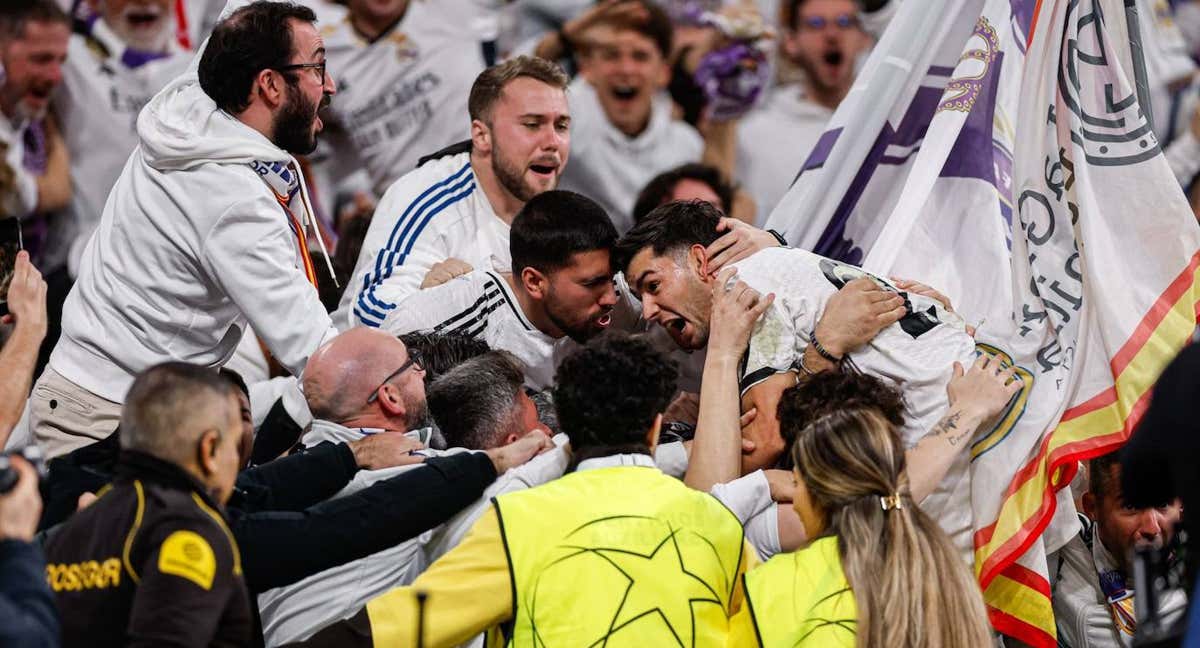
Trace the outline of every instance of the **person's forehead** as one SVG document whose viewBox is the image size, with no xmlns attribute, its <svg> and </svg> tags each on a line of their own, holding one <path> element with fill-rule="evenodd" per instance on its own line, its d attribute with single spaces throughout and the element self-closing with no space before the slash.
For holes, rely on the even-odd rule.
<svg viewBox="0 0 1200 648">
<path fill-rule="evenodd" d="M 798 13 L 799 16 L 804 18 L 816 16 L 835 16 L 843 14 L 857 15 L 857 8 L 855 4 L 852 0 L 808 0 L 801 4 Z"/>
<path fill-rule="evenodd" d="M 506 114 L 518 115 L 535 114 L 556 118 L 569 115 L 569 109 L 564 90 L 550 85 L 534 78 L 522 76 L 512 80 L 502 88 L 496 109 Z"/>
<path fill-rule="evenodd" d="M 711 203 L 719 208 L 724 208 L 720 203 L 720 198 L 714 190 L 707 183 L 691 178 L 683 178 L 673 186 L 671 200 L 683 201 L 696 199 Z"/>
<path fill-rule="evenodd" d="M 319 50 L 324 48 L 323 38 L 314 23 L 292 18 L 291 23 L 294 45 L 298 56 L 307 59 L 312 57 Z"/>
<path fill-rule="evenodd" d="M 28 48 L 57 47 L 65 47 L 70 35 L 70 29 L 68 25 L 55 21 L 30 20 L 26 22 L 21 38 L 14 39 Z"/>
<path fill-rule="evenodd" d="M 658 53 L 657 44 L 651 37 L 633 29 L 618 27 L 607 27 L 607 31 L 597 32 L 602 36 L 595 41 L 602 47 L 610 47 L 623 50 L 640 51 L 648 51 L 652 53 Z"/>
</svg>

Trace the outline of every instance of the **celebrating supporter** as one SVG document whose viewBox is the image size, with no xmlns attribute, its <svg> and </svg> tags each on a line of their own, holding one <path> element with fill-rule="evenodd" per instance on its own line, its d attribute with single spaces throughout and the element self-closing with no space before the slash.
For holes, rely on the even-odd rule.
<svg viewBox="0 0 1200 648">
<path fill-rule="evenodd" d="M 661 95 L 670 78 L 669 58 L 672 52 L 672 26 L 666 13 L 654 3 L 642 2 L 645 13 L 643 20 L 618 13 L 605 14 L 588 27 L 587 48 L 579 55 L 580 77 L 571 84 L 572 134 L 573 161 L 562 174 L 562 186 L 595 199 L 611 217 L 619 233 L 630 229 L 635 196 L 649 177 L 688 162 L 700 162 L 706 142 L 690 124 L 672 119 L 670 102 Z"/>
<path fill-rule="evenodd" d="M 746 362 L 741 365 L 737 382 L 743 410 L 756 409 L 759 414 L 743 432 L 757 449 L 741 459 L 742 472 L 773 465 L 783 449 L 776 412 L 782 392 L 801 377 L 840 365 L 904 385 L 908 414 L 903 430 L 906 444 L 913 445 L 934 428 L 947 409 L 946 385 L 955 373 L 955 362 L 968 367 L 975 361 L 974 343 L 957 316 L 931 298 L 901 291 L 859 269 L 792 248 L 767 248 L 735 264 L 738 278 L 760 293 L 778 296 L 751 339 Z M 632 289 L 642 300 L 644 318 L 662 325 L 681 348 L 702 349 L 708 340 L 713 284 L 721 281 L 711 274 L 705 247 L 720 213 L 705 202 L 671 203 L 655 210 L 620 241 L 614 253 Z M 967 454 L 955 453 L 953 463 L 937 490 L 922 503 L 966 553 L 970 546 L 971 522 L 967 506 Z M 857 298 L 867 303 L 874 316 L 854 321 L 852 326 L 832 326 L 821 317 L 824 306 L 838 290 L 863 277 L 852 289 Z M 736 456 L 721 455 L 721 467 L 715 473 L 718 483 L 737 475 Z M 695 485 L 707 488 L 707 480 Z"/>
<path fill-rule="evenodd" d="M 463 333 L 486 341 L 490 347 L 511 352 L 524 364 L 526 380 L 532 389 L 541 390 L 553 384 L 556 342 L 564 336 L 583 343 L 610 325 L 617 296 L 614 290 L 609 253 L 618 236 L 604 211 L 594 202 L 570 191 L 549 191 L 532 198 L 513 219 L 509 242 L 514 273 L 501 275 L 489 270 L 475 270 L 444 284 L 418 292 L 399 302 L 381 327 L 394 335 L 420 331 Z"/>
<path fill-rule="evenodd" d="M 555 187 L 568 157 L 570 120 L 565 92 L 568 79 L 557 65 L 536 58 L 520 57 L 485 70 L 472 85 L 468 105 L 472 139 L 447 150 L 396 181 L 382 198 L 365 239 L 353 275 L 334 318 L 339 329 L 361 323 L 378 328 L 400 300 L 430 282 L 441 283 L 474 269 L 507 272 L 511 265 L 508 249 L 509 226 L 518 211 L 533 195 Z"/>
<path fill-rule="evenodd" d="M 724 645 L 728 620 L 742 605 L 741 575 L 755 561 L 745 544 L 739 519 L 708 495 L 696 492 L 655 470 L 652 455 L 665 409 L 674 390 L 675 369 L 643 340 L 608 334 L 593 340 L 562 364 L 554 394 L 561 424 L 571 443 L 575 472 L 549 484 L 497 497 L 460 545 L 446 554 L 409 587 L 397 589 L 371 601 L 363 612 L 314 636 L 307 645 L 455 645 L 491 627 L 514 644 L 561 639 L 586 646 L 607 640 L 630 645 L 655 645 L 679 641 L 687 645 Z"/>
<path fill-rule="evenodd" d="M 381 195 L 391 183 L 413 170 L 421 156 L 468 137 L 470 124 L 462 120 L 472 80 L 486 67 L 481 34 L 474 34 L 470 28 L 479 5 L 468 0 L 441 0 L 437 2 L 402 0 L 349 0 L 347 17 L 322 29 L 331 68 L 338 70 L 340 93 L 327 112 L 335 149 L 347 147 L 353 160 L 361 160 L 375 191 Z"/>
<path fill-rule="evenodd" d="M 52 0 L 23 0 L 6 4 L 0 10 L 0 68 L 5 72 L 0 77 L 0 216 L 26 218 L 63 207 L 71 197 L 67 155 L 54 121 L 47 116 L 51 98 L 63 79 L 63 66 L 67 57 L 70 19 Z M 44 225 L 35 239 L 31 230 L 30 244 L 45 236 Z"/>
<path fill-rule="evenodd" d="M 116 425 L 125 393 L 138 371 L 171 357 L 216 367 L 230 356 L 248 325 L 260 334 L 277 361 L 298 376 L 308 357 L 333 330 L 318 297 L 304 233 L 311 216 L 304 180 L 291 155 L 310 152 L 321 123 L 316 115 L 319 104 L 336 90 L 325 69 L 324 48 L 309 9 L 287 3 L 257 2 L 237 10 L 217 27 L 199 61 L 198 75 L 189 72 L 167 86 L 143 109 L 138 126 L 139 144 L 113 188 L 97 230 L 84 255 L 78 279 L 64 308 L 63 333 L 30 399 L 31 423 L 37 440 L 51 457 L 108 436 Z"/>
<path fill-rule="evenodd" d="M 352 614 L 373 597 L 410 582 L 436 557 L 434 545 L 454 546 L 495 495 L 541 483 L 560 475 L 566 463 L 563 457 L 540 460 L 504 473 L 511 462 L 527 460 L 533 452 L 516 452 L 520 447 L 537 450 L 549 444 L 539 424 L 534 406 L 521 388 L 521 371 L 504 356 L 494 352 L 466 361 L 448 371 L 430 388 L 430 403 L 448 441 L 460 454 L 463 449 L 484 451 L 497 462 L 497 472 L 504 474 L 461 512 L 463 504 L 446 511 L 446 524 L 356 561 L 328 569 L 289 586 L 264 592 L 258 597 L 267 644 L 276 645 L 305 638 L 323 626 Z M 404 344 L 384 333 L 358 327 L 339 336 L 311 360 L 306 377 L 316 421 L 301 443 L 310 447 L 323 442 L 345 443 L 406 428 L 409 415 L 395 410 L 392 391 L 383 388 L 383 396 L 368 404 L 363 396 L 379 374 L 403 365 Z M 334 498 L 353 494 L 368 486 L 412 469 L 412 466 L 359 472 Z M 418 363 L 412 363 L 392 379 L 400 392 L 410 394 L 399 400 L 425 400 Z M 441 453 L 421 451 L 426 456 Z"/>
<path fill-rule="evenodd" d="M 858 57 L 870 46 L 870 39 L 859 24 L 858 4 L 852 0 L 787 0 L 784 5 L 789 27 L 783 39 L 782 53 L 803 72 L 799 82 L 774 87 L 763 104 L 750 111 L 737 126 L 735 177 L 759 207 L 756 222 L 763 223 L 790 186 L 838 106 L 853 84 Z M 771 145 L 775 142 L 786 142 L 786 145 Z"/>
<path fill-rule="evenodd" d="M 60 120 L 70 157 L 71 181 L 74 190 L 68 212 L 70 219 L 53 237 L 57 264 L 68 262 L 72 277 L 77 275 L 84 248 L 100 220 L 110 190 L 120 175 L 127 159 L 138 143 L 136 125 L 139 112 L 159 90 L 184 71 L 191 57 L 174 39 L 175 3 L 165 0 L 103 0 L 98 14 L 84 31 L 71 35 L 62 88 L 55 96 L 53 106 Z M 46 265 L 46 271 L 56 270 L 60 265 Z"/>
<path fill-rule="evenodd" d="M 935 521 L 915 505 L 910 493 L 902 442 L 898 430 L 875 410 L 856 408 L 831 413 L 812 422 L 798 434 L 792 451 L 796 478 L 794 506 L 812 540 L 805 549 L 776 557 L 744 575 L 747 604 L 734 622 L 733 646 L 904 646 L 985 646 L 993 644 L 982 597 L 971 573 Z"/>
<path fill-rule="evenodd" d="M 1069 645 L 1081 648 L 1121 647 L 1132 645 L 1139 621 L 1135 606 L 1135 596 L 1144 595 L 1155 604 L 1154 616 L 1167 628 L 1185 613 L 1187 598 L 1180 590 L 1144 593 L 1135 589 L 1133 563 L 1135 551 L 1147 549 L 1170 551 L 1183 508 L 1178 500 L 1163 502 L 1154 507 L 1136 508 L 1123 502 L 1119 458 L 1115 452 L 1091 460 L 1088 464 L 1088 487 L 1082 498 L 1083 511 L 1081 532 L 1051 558 L 1055 578 L 1052 582 L 1054 610 L 1060 635 Z M 1167 559 L 1174 562 L 1179 557 L 1173 554 Z"/>
</svg>

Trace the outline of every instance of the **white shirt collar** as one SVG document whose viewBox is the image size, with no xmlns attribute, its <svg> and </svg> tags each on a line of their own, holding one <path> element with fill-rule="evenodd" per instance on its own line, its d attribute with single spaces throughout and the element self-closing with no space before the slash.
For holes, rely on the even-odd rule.
<svg viewBox="0 0 1200 648">
<path fill-rule="evenodd" d="M 638 453 L 639 454 L 619 454 L 593 458 L 582 461 L 578 464 L 576 471 L 580 471 L 603 468 L 621 466 L 636 466 L 656 468 L 656 464 L 650 455 Z"/>
</svg>

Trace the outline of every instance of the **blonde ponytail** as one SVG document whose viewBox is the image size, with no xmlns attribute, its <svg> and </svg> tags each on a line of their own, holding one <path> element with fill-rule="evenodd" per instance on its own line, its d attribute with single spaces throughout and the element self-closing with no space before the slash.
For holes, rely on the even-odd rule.
<svg viewBox="0 0 1200 648">
<path fill-rule="evenodd" d="M 843 570 L 853 591 L 858 609 L 857 640 L 858 647 L 892 646 L 910 648 L 966 648 L 992 645 L 992 637 L 980 591 L 972 574 L 940 528 L 909 497 L 904 451 L 895 428 L 875 410 L 863 408 L 833 412 L 813 422 L 798 435 L 793 450 L 793 459 L 814 506 L 826 515 L 824 534 L 837 536 Z"/>
</svg>

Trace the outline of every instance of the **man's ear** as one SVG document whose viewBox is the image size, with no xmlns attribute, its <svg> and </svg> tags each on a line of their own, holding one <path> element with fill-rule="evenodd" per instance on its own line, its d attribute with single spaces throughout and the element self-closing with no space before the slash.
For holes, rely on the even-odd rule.
<svg viewBox="0 0 1200 648">
<path fill-rule="evenodd" d="M 390 384 L 386 384 L 381 387 L 382 393 L 376 401 L 388 416 L 403 417 L 406 413 L 406 408 L 398 388 Z"/>
<path fill-rule="evenodd" d="M 688 262 L 689 268 L 700 276 L 701 280 L 707 283 L 711 280 L 709 269 L 709 260 L 707 250 L 705 246 L 698 244 L 694 244 L 689 248 L 688 255 Z"/>
<path fill-rule="evenodd" d="M 1099 520 L 1099 514 L 1097 497 L 1092 492 L 1088 491 L 1083 494 L 1081 498 L 1081 502 L 1084 514 L 1093 521 Z"/>
<path fill-rule="evenodd" d="M 799 39 L 799 35 L 797 31 L 792 29 L 787 29 L 784 34 L 782 45 L 785 55 L 790 59 L 794 60 L 798 57 L 800 52 Z"/>
<path fill-rule="evenodd" d="M 531 296 L 537 299 L 541 300 L 546 298 L 549 288 L 549 278 L 540 271 L 532 267 L 527 266 L 520 271 L 519 279 L 524 290 Z"/>
<path fill-rule="evenodd" d="M 214 429 L 210 429 L 203 432 L 200 438 L 197 450 L 198 454 L 197 461 L 200 468 L 205 475 L 214 474 L 217 470 L 217 465 L 216 456 L 220 440 L 220 434 Z"/>
<path fill-rule="evenodd" d="M 476 119 L 471 121 L 471 138 L 473 150 L 478 151 L 484 155 L 490 154 L 492 149 L 491 130 L 483 121 Z"/>
<path fill-rule="evenodd" d="M 648 447 L 652 454 L 653 454 L 658 444 L 663 418 L 663 413 L 657 414 L 651 427 L 648 431 L 646 441 Z"/>
<path fill-rule="evenodd" d="M 254 87 L 268 108 L 274 108 L 282 103 L 285 90 L 282 84 L 283 80 L 281 75 L 272 70 L 261 70 L 255 79 Z"/>
<path fill-rule="evenodd" d="M 665 59 L 659 67 L 655 82 L 657 90 L 662 90 L 668 87 L 671 79 L 672 70 L 670 65 Z"/>
</svg>

